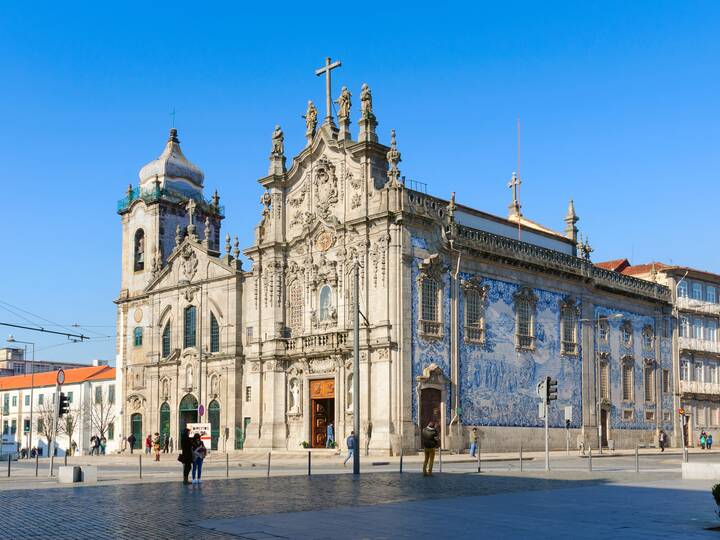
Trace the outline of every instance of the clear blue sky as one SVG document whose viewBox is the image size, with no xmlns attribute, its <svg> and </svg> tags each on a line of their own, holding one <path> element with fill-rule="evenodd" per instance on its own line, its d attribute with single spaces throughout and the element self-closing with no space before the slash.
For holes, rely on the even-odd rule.
<svg viewBox="0 0 720 540">
<path fill-rule="evenodd" d="M 522 121 L 522 204 L 527 217 L 560 230 L 569 197 L 574 197 L 582 232 L 590 235 L 595 261 L 630 256 L 635 263 L 658 259 L 720 272 L 717 233 L 720 97 L 720 7 L 715 2 L 511 2 L 454 4 L 345 2 L 298 4 L 264 3 L 261 9 L 208 3 L 88 3 L 83 7 L 37 1 L 26 9 L 5 3 L 0 9 L 0 180 L 2 187 L 0 282 L 0 322 L 24 320 L 4 310 L 8 303 L 60 324 L 82 323 L 98 334 L 114 336 L 115 298 L 119 291 L 120 219 L 114 210 L 128 183 L 136 184 L 138 169 L 162 151 L 174 108 L 185 154 L 205 171 L 208 195 L 217 187 L 227 208 L 224 228 L 248 246 L 260 214 L 258 178 L 266 174 L 271 133 L 276 122 L 283 126 L 289 156 L 304 146 L 302 115 L 308 98 L 323 104 L 324 83 L 313 75 L 328 54 L 344 63 L 335 76 L 335 93 L 346 84 L 358 105 L 360 85 L 366 80 L 372 87 L 382 140 L 387 143 L 390 128 L 396 128 L 404 175 L 429 183 L 429 193 L 447 197 L 455 189 L 459 202 L 505 216 L 510 198 L 506 183 L 516 166 L 516 117 Z M 63 340 L 17 330 L 15 338 L 38 341 L 38 357 L 82 361 L 97 357 L 114 359 L 114 340 L 98 339 L 82 344 L 63 344 Z"/>
</svg>

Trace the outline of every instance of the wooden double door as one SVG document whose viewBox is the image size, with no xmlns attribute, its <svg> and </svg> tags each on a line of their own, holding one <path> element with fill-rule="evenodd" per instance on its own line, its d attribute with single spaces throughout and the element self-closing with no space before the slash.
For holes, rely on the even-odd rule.
<svg viewBox="0 0 720 540">
<path fill-rule="evenodd" d="M 335 379 L 319 379 L 310 381 L 311 417 L 311 446 L 314 448 L 325 448 L 327 441 L 327 432 L 328 424 L 333 423 L 333 433 L 336 438 L 335 419 L 335 409 L 334 405 L 335 401 Z"/>
</svg>

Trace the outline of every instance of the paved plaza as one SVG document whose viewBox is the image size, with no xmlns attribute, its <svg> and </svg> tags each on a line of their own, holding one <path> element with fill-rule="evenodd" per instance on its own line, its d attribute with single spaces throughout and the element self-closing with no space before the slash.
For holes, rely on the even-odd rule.
<svg viewBox="0 0 720 540">
<path fill-rule="evenodd" d="M 682 482 L 676 466 L 674 472 L 643 472 L 556 470 L 550 472 L 489 470 L 480 474 L 456 465 L 427 479 L 416 472 L 378 472 L 355 478 L 349 474 L 323 474 L 221 479 L 208 479 L 200 486 L 184 486 L 178 481 L 155 480 L 143 483 L 111 483 L 92 486 L 26 490 L 6 489 L 0 492 L 0 530 L 4 539 L 59 538 L 253 538 L 416 538 L 425 536 L 463 538 L 543 538 L 648 538 L 652 537 L 711 538 L 718 534 L 705 529 L 720 522 L 714 513 L 715 505 L 709 491 L 712 482 Z"/>
</svg>

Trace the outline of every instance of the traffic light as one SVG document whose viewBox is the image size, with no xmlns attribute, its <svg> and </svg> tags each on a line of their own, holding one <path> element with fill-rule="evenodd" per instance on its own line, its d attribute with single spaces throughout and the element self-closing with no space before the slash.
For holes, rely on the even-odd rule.
<svg viewBox="0 0 720 540">
<path fill-rule="evenodd" d="M 546 387 L 545 385 L 546 393 L 546 402 L 549 403 L 550 401 L 557 400 L 557 388 L 558 382 L 550 377 L 546 377 Z"/>
<path fill-rule="evenodd" d="M 70 412 L 70 403 L 67 396 L 61 392 L 59 398 L 59 418 Z"/>
</svg>

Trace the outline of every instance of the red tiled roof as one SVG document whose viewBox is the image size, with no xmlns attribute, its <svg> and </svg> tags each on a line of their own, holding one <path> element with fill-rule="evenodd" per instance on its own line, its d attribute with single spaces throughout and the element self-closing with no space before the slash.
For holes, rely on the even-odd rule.
<svg viewBox="0 0 720 540">
<path fill-rule="evenodd" d="M 600 268 L 617 272 L 622 272 L 626 268 L 630 266 L 629 262 L 626 258 L 613 260 L 596 263 L 594 265 Z"/>
<path fill-rule="evenodd" d="M 665 264 L 658 262 L 651 263 L 629 266 L 625 268 L 620 272 L 627 275 L 636 275 L 641 274 L 650 273 L 654 267 L 656 271 L 658 271 L 669 266 Z"/>
<path fill-rule="evenodd" d="M 108 366 L 89 366 L 87 367 L 70 369 L 64 370 L 65 376 L 65 384 L 70 384 L 96 380 L 109 380 L 115 378 L 115 368 Z M 9 390 L 25 388 L 29 388 L 31 384 L 32 375 L 19 375 L 15 376 L 0 377 L 0 390 Z M 40 387 L 51 386 L 55 385 L 58 371 L 40 372 L 34 375 L 34 387 Z"/>
</svg>

